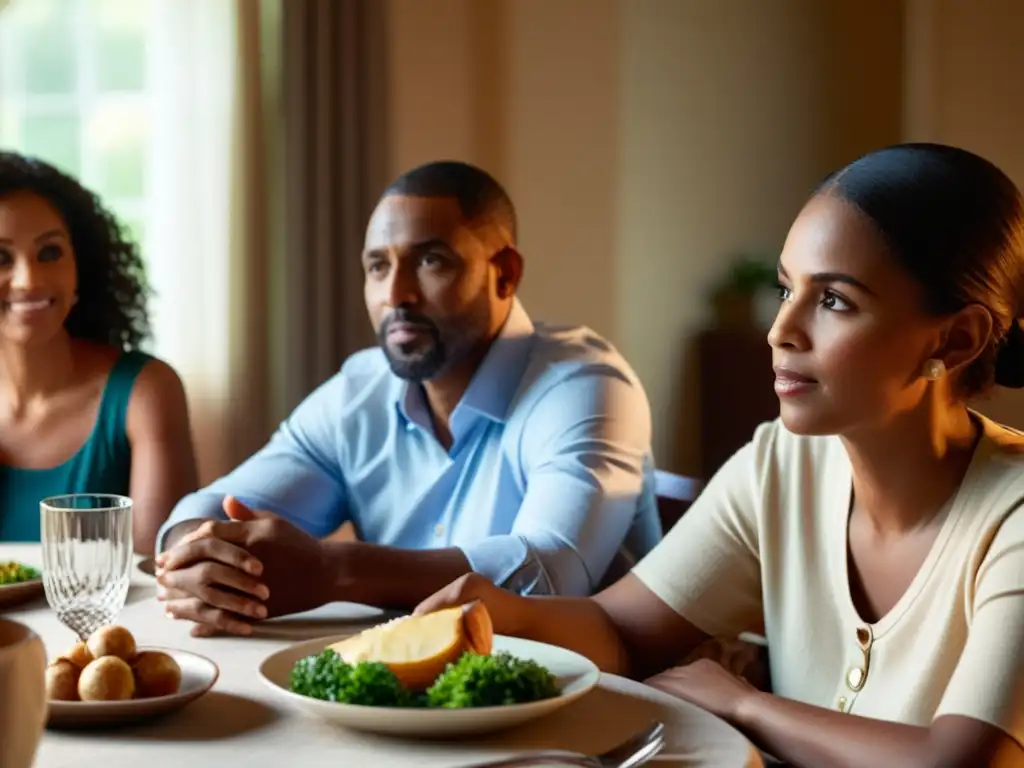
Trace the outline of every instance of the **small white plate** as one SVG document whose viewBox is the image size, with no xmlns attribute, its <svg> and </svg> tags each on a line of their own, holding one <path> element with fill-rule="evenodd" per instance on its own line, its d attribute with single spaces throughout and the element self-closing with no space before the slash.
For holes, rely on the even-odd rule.
<svg viewBox="0 0 1024 768">
<path fill-rule="evenodd" d="M 10 607 L 24 603 L 41 596 L 45 593 L 42 579 L 38 578 L 28 581 L 0 586 L 0 609 Z"/>
<path fill-rule="evenodd" d="M 328 634 L 343 633 L 351 635 L 403 614 L 398 612 L 384 611 L 378 608 L 361 604 L 340 602 L 326 604 L 310 611 L 276 617 L 258 622 L 253 625 L 253 637 L 270 638 L 295 642 L 322 637 Z"/>
<path fill-rule="evenodd" d="M 85 702 L 50 701 L 47 728 L 124 725 L 154 718 L 179 710 L 208 692 L 215 684 L 219 676 L 219 668 L 212 660 L 194 653 L 173 649 L 147 646 L 137 649 L 161 651 L 171 656 L 181 668 L 182 678 L 178 693 L 166 696 L 119 701 Z"/>
<path fill-rule="evenodd" d="M 596 686 L 600 677 L 599 669 L 585 657 L 568 650 L 532 641 L 498 635 L 494 639 L 494 651 L 506 651 L 520 658 L 533 660 L 547 668 L 557 679 L 561 694 L 553 698 L 524 704 L 463 709 L 374 707 L 336 703 L 301 696 L 288 690 L 291 668 L 299 659 L 321 652 L 325 647 L 346 637 L 339 635 L 296 644 L 268 656 L 259 667 L 260 676 L 275 694 L 305 713 L 336 725 L 373 733 L 422 738 L 445 738 L 483 734 L 511 728 L 559 710 L 584 695 Z"/>
</svg>

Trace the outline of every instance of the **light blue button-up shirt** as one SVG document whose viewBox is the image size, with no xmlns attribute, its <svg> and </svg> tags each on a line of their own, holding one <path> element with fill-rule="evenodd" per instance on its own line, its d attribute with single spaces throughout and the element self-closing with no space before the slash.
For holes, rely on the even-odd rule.
<svg viewBox="0 0 1024 768">
<path fill-rule="evenodd" d="M 380 348 L 368 349 L 349 357 L 339 372 L 308 396 L 278 429 L 267 445 L 229 474 L 181 500 L 160 532 L 160 546 L 170 526 L 194 518 L 223 518 L 222 498 L 232 494 L 251 507 L 276 513 L 316 537 L 326 536 L 351 519 L 362 541 L 410 549 L 461 547 L 474 570 L 501 586 L 525 594 L 585 595 L 594 591 L 614 561 L 616 572 L 645 555 L 662 536 L 654 492 L 650 407 L 641 382 L 618 352 L 590 329 L 535 326 L 517 300 L 508 319 L 450 418 L 453 445 L 447 452 L 435 437 L 421 388 L 394 376 Z"/>
</svg>

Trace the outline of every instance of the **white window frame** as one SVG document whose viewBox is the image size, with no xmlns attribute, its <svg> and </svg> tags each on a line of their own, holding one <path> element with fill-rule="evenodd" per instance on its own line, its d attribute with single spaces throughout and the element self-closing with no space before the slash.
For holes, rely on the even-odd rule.
<svg viewBox="0 0 1024 768">
<path fill-rule="evenodd" d="M 151 113 L 148 94 L 145 83 L 142 91 L 99 91 L 95 56 L 96 24 L 89 21 L 89 0 L 59 0 L 70 5 L 75 53 L 74 60 L 77 73 L 74 91 L 64 94 L 35 94 L 25 90 L 23 49 L 4 25 L 7 15 L 17 9 L 13 7 L 22 2 L 30 3 L 36 0 L 13 0 L 0 17 L 0 105 L 3 113 L 14 120 L 13 128 L 19 133 L 14 137 L 4 134 L 4 125 L 0 122 L 0 148 L 23 152 L 24 137 L 20 135 L 21 121 L 26 114 L 44 115 L 48 112 L 64 115 L 72 112 L 78 117 L 79 167 L 75 173 L 84 186 L 100 192 L 106 207 L 114 211 L 120 220 L 141 222 L 144 228 L 143 239 L 147 237 L 145 230 L 147 199 L 144 158 L 143 175 L 144 190 L 141 196 L 126 197 L 105 194 L 99 189 L 100 173 L 98 153 L 89 151 L 89 119 L 99 105 L 116 104 L 137 108 L 147 115 Z M 146 29 L 145 35 L 152 35 L 152 26 Z M 145 254 L 145 242 L 138 244 Z M 18 88 L 12 87 L 12 83 L 21 84 Z"/>
</svg>

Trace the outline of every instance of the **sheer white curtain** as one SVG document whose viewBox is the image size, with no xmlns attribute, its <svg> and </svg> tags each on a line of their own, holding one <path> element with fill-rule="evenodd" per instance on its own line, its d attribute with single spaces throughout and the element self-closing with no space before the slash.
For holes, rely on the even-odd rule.
<svg viewBox="0 0 1024 768">
<path fill-rule="evenodd" d="M 148 207 L 145 219 L 149 274 L 153 288 L 154 352 L 177 368 L 189 393 L 201 478 L 205 482 L 229 469 L 252 446 L 239 444 L 232 431 L 251 404 L 252 388 L 239 383 L 261 378 L 263 370 L 250 370 L 249 349 L 259 346 L 259 340 L 239 337 L 255 327 L 251 321 L 260 308 L 251 295 L 252 276 L 264 272 L 255 202 L 259 194 L 259 124 L 258 90 L 249 84 L 259 77 L 258 4 L 247 0 L 151 0 L 154 34 L 148 51 L 152 90 L 150 152 L 147 171 Z M 256 44 L 247 32 L 255 30 Z"/>
</svg>

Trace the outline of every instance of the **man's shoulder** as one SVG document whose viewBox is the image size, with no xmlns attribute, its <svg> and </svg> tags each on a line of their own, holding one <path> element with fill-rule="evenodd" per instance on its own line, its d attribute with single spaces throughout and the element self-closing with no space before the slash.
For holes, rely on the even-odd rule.
<svg viewBox="0 0 1024 768">
<path fill-rule="evenodd" d="M 367 348 L 350 355 L 335 374 L 321 384 L 310 396 L 315 400 L 320 401 L 326 398 L 333 403 L 346 407 L 363 401 L 374 393 L 389 394 L 395 381 L 387 361 L 380 348 Z"/>
<path fill-rule="evenodd" d="M 633 368 L 613 343 L 588 326 L 583 325 L 571 326 L 537 322 L 534 327 L 535 342 L 527 374 L 527 384 L 540 385 L 578 375 L 611 376 L 643 388 Z"/>
<path fill-rule="evenodd" d="M 532 414 L 541 403 L 561 403 L 568 397 L 578 405 L 585 402 L 600 410 L 610 407 L 649 410 L 650 406 L 646 390 L 633 368 L 613 343 L 591 328 L 583 325 L 571 326 L 537 322 L 534 327 L 530 357 L 519 383 L 517 393 L 510 411 L 520 418 Z"/>
</svg>

